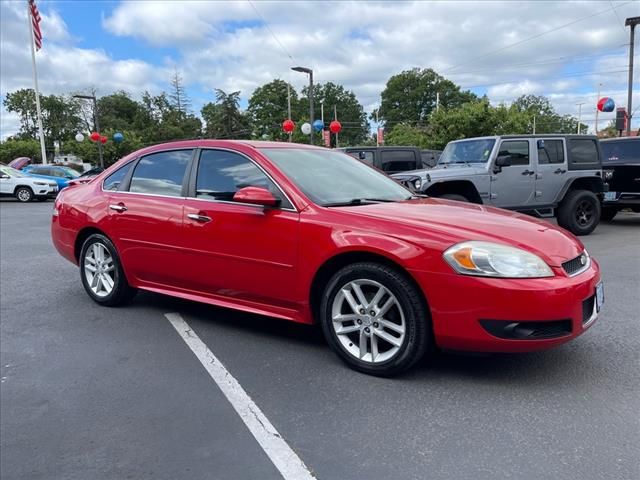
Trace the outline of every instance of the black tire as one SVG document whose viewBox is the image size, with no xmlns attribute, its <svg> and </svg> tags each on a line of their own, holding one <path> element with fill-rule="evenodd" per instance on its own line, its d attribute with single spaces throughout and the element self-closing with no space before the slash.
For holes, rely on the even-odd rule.
<svg viewBox="0 0 640 480">
<path fill-rule="evenodd" d="M 17 200 L 23 203 L 27 203 L 33 201 L 34 197 L 33 191 L 29 187 L 21 186 L 15 190 L 14 194 Z"/>
<path fill-rule="evenodd" d="M 469 202 L 469 198 L 468 200 L 465 196 L 458 194 L 444 194 L 439 196 L 439 198 L 443 198 L 445 199 L 458 201 L 465 202 Z"/>
<path fill-rule="evenodd" d="M 615 217 L 619 210 L 615 207 L 607 206 L 601 208 L 601 221 L 611 221 Z"/>
<path fill-rule="evenodd" d="M 79 267 L 81 279 L 84 288 L 88 295 L 97 303 L 104 306 L 117 306 L 125 304 L 131 300 L 138 291 L 128 284 L 116 249 L 112 242 L 105 236 L 101 234 L 91 234 L 85 241 L 82 247 L 79 259 Z M 96 294 L 92 289 L 89 282 L 85 268 L 85 264 L 88 250 L 94 246 L 96 243 L 107 249 L 113 261 L 113 288 L 109 294 L 102 296 Z"/>
<path fill-rule="evenodd" d="M 346 266 L 333 275 L 322 295 L 320 309 L 320 321 L 324 335 L 331 349 L 348 365 L 355 370 L 371 375 L 387 377 L 396 375 L 408 369 L 421 359 L 431 347 L 431 323 L 430 314 L 421 293 L 405 274 L 398 270 L 381 264 L 370 262 L 363 262 Z M 388 321 L 392 319 L 392 314 L 404 315 L 404 335 L 400 345 L 390 358 L 377 362 L 362 360 L 347 350 L 349 346 L 353 348 L 352 335 L 355 342 L 363 332 L 359 330 L 342 337 L 348 346 L 342 345 L 333 325 L 332 312 L 337 295 L 348 283 L 355 280 L 371 281 L 381 285 L 394 296 L 398 304 L 384 314 Z M 393 346 L 374 334 L 374 330 L 390 332 L 375 321 L 375 317 L 367 317 L 365 323 L 357 327 L 355 319 L 350 327 L 360 328 L 367 331 L 366 349 L 372 350 L 372 337 L 376 336 L 376 342 L 381 356 L 392 350 Z M 375 291 L 379 287 L 373 286 L 371 292 L 362 291 L 367 300 L 371 301 Z M 381 299 L 389 300 L 390 296 L 382 296 Z M 383 352 L 385 346 L 392 347 Z M 364 327 L 371 323 L 369 329 Z"/>
<path fill-rule="evenodd" d="M 593 192 L 586 190 L 572 190 L 566 194 L 558 209 L 557 216 L 558 224 L 578 236 L 590 234 L 596 227 L 600 221 L 601 209 L 600 203 L 598 198 Z"/>
</svg>

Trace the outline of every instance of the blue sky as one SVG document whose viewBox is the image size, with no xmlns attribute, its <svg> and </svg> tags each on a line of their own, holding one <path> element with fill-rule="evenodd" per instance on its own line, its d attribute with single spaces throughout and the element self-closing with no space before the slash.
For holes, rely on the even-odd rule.
<svg viewBox="0 0 640 480">
<path fill-rule="evenodd" d="M 547 95 L 561 113 L 577 114 L 576 103 L 583 103 L 583 120 L 593 128 L 598 85 L 621 106 L 626 105 L 628 32 L 623 19 L 640 14 L 640 2 L 627 0 L 488 2 L 453 1 L 385 2 L 278 1 L 242 0 L 234 2 L 179 1 L 165 0 L 127 1 L 39 0 L 45 44 L 37 56 L 42 93 L 66 94 L 96 89 L 100 95 L 124 88 L 137 98 L 146 90 L 157 92 L 166 89 L 175 68 L 183 77 L 196 115 L 203 104 L 214 99 L 214 89 L 240 90 L 243 106 L 255 88 L 277 77 L 290 82 L 299 90 L 306 82 L 306 76 L 289 70 L 294 63 L 312 67 L 318 82 L 335 81 L 354 91 L 368 112 L 376 107 L 388 77 L 410 67 L 430 67 L 458 84 L 480 94 L 487 94 L 493 103 L 508 103 L 524 93 Z M 2 34 L 0 93 L 32 86 L 29 52 L 26 46 L 26 1 L 0 1 Z M 17 129 L 17 119 L 2 109 L 1 139 Z M 601 116 L 601 128 L 612 118 L 611 114 Z M 640 106 L 637 93 L 633 104 Z"/>
</svg>

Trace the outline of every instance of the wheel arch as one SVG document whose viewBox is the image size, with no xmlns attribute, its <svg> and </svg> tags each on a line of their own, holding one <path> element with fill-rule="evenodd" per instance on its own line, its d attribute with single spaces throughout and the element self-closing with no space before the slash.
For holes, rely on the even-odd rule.
<svg viewBox="0 0 640 480">
<path fill-rule="evenodd" d="M 104 236 L 110 240 L 113 243 L 111 239 L 105 232 L 94 226 L 85 227 L 79 231 L 74 242 L 74 256 L 77 262 L 79 261 L 81 250 L 83 245 L 87 238 L 94 234 L 99 234 Z"/>
<path fill-rule="evenodd" d="M 451 181 L 445 181 L 436 183 L 432 185 L 423 192 L 429 196 L 438 197 L 445 194 L 457 194 L 462 195 L 468 199 L 472 203 L 483 204 L 481 197 L 474 183 L 468 180 L 455 180 Z"/>
<path fill-rule="evenodd" d="M 309 293 L 309 302 L 313 323 L 317 323 L 319 314 L 320 302 L 324 288 L 334 274 L 342 268 L 353 263 L 368 262 L 377 263 L 390 267 L 404 275 L 416 288 L 424 305 L 426 312 L 430 313 L 428 302 L 424 292 L 410 272 L 398 262 L 380 253 L 369 251 L 355 250 L 341 252 L 327 259 L 317 270 L 312 280 Z"/>
<path fill-rule="evenodd" d="M 13 191 L 13 195 L 15 195 L 19 188 L 26 188 L 30 190 L 32 193 L 33 194 L 34 192 L 33 187 L 27 184 L 18 184 L 20 185 L 16 185 Z"/>
<path fill-rule="evenodd" d="M 596 175 L 588 177 L 577 177 L 567 181 L 565 185 L 559 194 L 557 200 L 558 203 L 562 202 L 568 192 L 576 190 L 587 190 L 592 192 L 598 196 L 604 192 L 604 182 L 602 178 Z"/>
</svg>

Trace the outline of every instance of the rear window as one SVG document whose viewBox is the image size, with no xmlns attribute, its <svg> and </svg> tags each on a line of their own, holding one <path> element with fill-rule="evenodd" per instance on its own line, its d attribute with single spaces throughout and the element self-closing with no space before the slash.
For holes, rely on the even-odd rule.
<svg viewBox="0 0 640 480">
<path fill-rule="evenodd" d="M 623 140 L 607 141 L 601 142 L 601 147 L 603 155 L 603 163 L 612 162 L 636 162 L 640 161 L 640 140 L 634 139 L 629 140 Z"/>
<path fill-rule="evenodd" d="M 538 164 L 554 164 L 558 163 L 560 164 L 564 162 L 564 149 L 562 140 L 542 140 L 538 142 Z"/>
<path fill-rule="evenodd" d="M 599 164 L 598 150 L 596 141 L 592 139 L 571 139 L 570 143 L 571 163 L 574 164 Z"/>
<path fill-rule="evenodd" d="M 131 179 L 129 190 L 130 192 L 167 196 L 181 196 L 182 185 L 187 166 L 192 156 L 192 150 L 175 150 L 150 154 L 140 159 L 136 166 Z"/>
<path fill-rule="evenodd" d="M 392 151 L 394 150 L 389 151 L 383 150 L 381 153 L 382 170 L 389 173 L 393 173 L 414 170 L 418 168 L 414 152 L 412 151 Z"/>
<path fill-rule="evenodd" d="M 105 179 L 103 183 L 103 190 L 114 191 L 118 190 L 123 180 L 129 171 L 133 162 L 131 162 L 119 168 Z"/>
</svg>

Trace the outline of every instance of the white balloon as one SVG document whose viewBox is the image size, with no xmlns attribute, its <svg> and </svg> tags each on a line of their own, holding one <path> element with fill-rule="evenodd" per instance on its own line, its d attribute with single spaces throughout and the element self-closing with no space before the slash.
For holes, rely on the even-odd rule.
<svg viewBox="0 0 640 480">
<path fill-rule="evenodd" d="M 82 133 L 78 133 L 77 135 L 76 133 L 75 140 L 78 142 L 82 142 L 84 139 L 84 135 Z"/>
<path fill-rule="evenodd" d="M 310 134 L 311 132 L 312 127 L 311 126 L 309 123 L 305 122 L 306 123 L 302 124 L 301 129 L 302 133 L 306 135 Z"/>
</svg>

